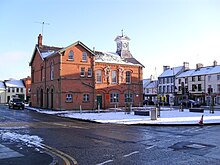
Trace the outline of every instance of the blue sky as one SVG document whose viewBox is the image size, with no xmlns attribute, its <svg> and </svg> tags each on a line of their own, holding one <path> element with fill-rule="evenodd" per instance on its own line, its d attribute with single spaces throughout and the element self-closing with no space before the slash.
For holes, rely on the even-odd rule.
<svg viewBox="0 0 220 165">
<path fill-rule="evenodd" d="M 0 80 L 12 78 L 20 79 L 30 75 L 30 69 L 29 64 L 37 39 L 38 34 L 42 32 L 42 26 L 39 22 L 49 23 L 49 25 L 44 25 L 43 44 L 47 45 L 60 46 L 65 47 L 79 40 L 92 49 L 116 52 L 116 44 L 114 40 L 116 36 L 121 34 L 121 29 L 124 29 L 124 34 L 131 38 L 130 45 L 130 50 L 133 56 L 145 66 L 144 73 L 144 78 L 148 78 L 151 74 L 159 76 L 162 72 L 163 65 L 176 66 L 180 66 L 185 62 L 189 62 L 191 68 L 195 68 L 196 63 L 203 63 L 204 66 L 212 65 L 213 61 L 217 60 L 220 65 L 220 0 L 107 0 L 24 0 L 2 0 L 0 3 L 0 57 L 1 61 L 0 70 Z"/>
</svg>

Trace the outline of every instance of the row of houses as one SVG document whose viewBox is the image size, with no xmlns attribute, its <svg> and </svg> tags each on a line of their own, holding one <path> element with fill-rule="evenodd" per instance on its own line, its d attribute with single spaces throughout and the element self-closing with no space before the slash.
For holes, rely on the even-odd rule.
<svg viewBox="0 0 220 165">
<path fill-rule="evenodd" d="M 31 70 L 31 102 L 33 107 L 41 108 L 45 108 L 57 110 L 70 110 L 82 108 L 83 109 L 98 109 L 96 108 L 104 109 L 118 106 L 123 107 L 131 104 L 135 107 L 143 103 L 143 65 L 134 58 L 129 49 L 129 44 L 130 38 L 123 34 L 117 36 L 115 40 L 116 44 L 116 52 L 98 51 L 94 49 L 92 50 L 80 41 L 78 41 L 66 47 L 59 47 L 44 45 L 43 42 L 43 36 L 40 34 L 30 62 Z"/>
<path fill-rule="evenodd" d="M 0 104 L 4 104 L 9 102 L 13 97 L 18 97 L 22 99 L 23 100 L 28 102 L 30 98 L 30 89 L 31 81 L 30 77 L 29 77 L 22 79 L 18 80 L 12 79 L 8 80 L 0 81 Z"/>
<path fill-rule="evenodd" d="M 155 102 L 161 102 L 169 104 L 178 104 L 181 100 L 188 99 L 192 99 L 198 101 L 204 105 L 210 105 L 212 101 L 215 105 L 220 104 L 220 65 L 217 65 L 217 61 L 213 61 L 213 65 L 204 67 L 201 63 L 197 64 L 195 69 L 189 69 L 189 62 L 183 62 L 183 66 L 175 67 L 171 68 L 170 66 L 164 66 L 162 74 L 158 78 L 158 80 L 151 80 L 145 81 L 144 86 L 144 99 L 149 99 Z"/>
</svg>

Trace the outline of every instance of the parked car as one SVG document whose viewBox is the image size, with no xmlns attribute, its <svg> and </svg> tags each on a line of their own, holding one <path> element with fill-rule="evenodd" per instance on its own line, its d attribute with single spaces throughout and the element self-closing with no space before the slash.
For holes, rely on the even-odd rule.
<svg viewBox="0 0 220 165">
<path fill-rule="evenodd" d="M 189 99 L 184 99 L 186 100 L 181 100 L 179 103 L 180 106 L 181 104 L 186 107 L 192 107 L 190 106 L 195 107 L 199 107 L 202 105 L 197 101 L 196 101 Z"/>
<path fill-rule="evenodd" d="M 143 103 L 143 105 L 154 105 L 154 102 L 151 100 L 144 100 Z"/>
<path fill-rule="evenodd" d="M 24 103 L 21 99 L 17 98 L 13 98 L 13 99 L 9 101 L 9 109 L 13 108 L 13 109 L 17 108 L 18 109 L 24 109 L 25 106 Z"/>
</svg>

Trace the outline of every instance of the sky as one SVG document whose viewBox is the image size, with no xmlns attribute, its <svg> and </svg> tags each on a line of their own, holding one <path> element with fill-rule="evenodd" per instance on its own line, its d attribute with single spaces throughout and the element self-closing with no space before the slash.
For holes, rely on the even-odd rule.
<svg viewBox="0 0 220 165">
<path fill-rule="evenodd" d="M 191 69 L 195 68 L 197 63 L 201 63 L 205 66 L 212 66 L 214 59 L 220 64 L 220 0 L 79 0 L 0 0 L 0 80 L 5 80 L 10 78 L 19 79 L 30 76 L 30 68 L 29 63 L 33 54 L 34 48 L 37 41 L 37 37 L 42 31 L 42 22 L 45 22 L 43 30 L 43 44 L 51 46 L 59 46 L 66 47 L 79 40 L 85 44 L 91 49 L 113 52 L 116 52 L 116 44 L 114 40 L 118 35 L 121 35 L 121 29 L 131 39 L 129 47 L 133 56 L 145 66 L 144 71 L 143 78 L 149 78 L 150 75 L 159 76 L 163 71 L 163 66 L 167 65 L 171 67 L 182 66 L 184 62 L 188 62 Z"/>
</svg>

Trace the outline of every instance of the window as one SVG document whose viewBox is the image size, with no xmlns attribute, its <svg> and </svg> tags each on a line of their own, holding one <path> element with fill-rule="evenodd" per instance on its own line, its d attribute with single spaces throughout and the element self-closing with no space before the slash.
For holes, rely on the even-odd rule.
<svg viewBox="0 0 220 165">
<path fill-rule="evenodd" d="M 20 91 L 21 91 L 22 94 L 23 92 L 23 88 L 22 87 Z"/>
<path fill-rule="evenodd" d="M 178 83 L 181 84 L 181 79 L 178 79 Z"/>
<path fill-rule="evenodd" d="M 217 92 L 220 93 L 220 84 L 218 84 L 217 87 Z M 219 103 L 220 105 L 220 102 Z"/>
<path fill-rule="evenodd" d="M 182 88 L 181 87 L 180 85 L 178 88 L 179 93 L 180 92 Z"/>
<path fill-rule="evenodd" d="M 88 77 L 92 77 L 92 68 L 88 68 Z"/>
<path fill-rule="evenodd" d="M 125 103 L 133 102 L 133 97 L 131 93 L 125 93 L 124 95 Z"/>
<path fill-rule="evenodd" d="M 169 83 L 170 78 L 167 78 L 167 83 Z"/>
<path fill-rule="evenodd" d="M 19 88 L 16 88 L 16 92 L 18 93 L 19 92 Z"/>
<path fill-rule="evenodd" d="M 66 102 L 72 102 L 72 94 L 67 94 L 66 97 Z"/>
<path fill-rule="evenodd" d="M 115 92 L 111 93 L 110 94 L 110 101 L 111 103 L 115 103 L 119 102 L 119 94 Z"/>
<path fill-rule="evenodd" d="M 43 81 L 43 67 L 41 67 L 41 81 Z"/>
<path fill-rule="evenodd" d="M 189 83 L 188 82 L 188 79 L 186 77 L 185 79 L 185 84 Z"/>
<path fill-rule="evenodd" d="M 211 76 L 209 74 L 208 79 L 209 82 L 211 80 Z"/>
<path fill-rule="evenodd" d="M 217 79 L 219 82 L 220 78 L 220 75 L 217 75 Z"/>
<path fill-rule="evenodd" d="M 117 72 L 113 70 L 112 73 L 112 83 L 117 83 Z"/>
<path fill-rule="evenodd" d="M 130 71 L 126 71 L 126 83 L 131 83 L 131 72 Z"/>
<path fill-rule="evenodd" d="M 14 93 L 15 92 L 15 88 L 12 88 L 12 92 Z"/>
<path fill-rule="evenodd" d="M 200 84 L 198 84 L 198 91 L 202 91 L 202 85 Z"/>
<path fill-rule="evenodd" d="M 167 91 L 169 94 L 170 90 L 170 86 L 167 86 Z"/>
<path fill-rule="evenodd" d="M 82 61 L 87 61 L 87 53 L 85 52 L 83 52 L 82 57 Z"/>
<path fill-rule="evenodd" d="M 165 78 L 162 78 L 162 83 L 165 84 Z"/>
<path fill-rule="evenodd" d="M 83 77 L 85 77 L 85 69 L 86 68 L 82 67 L 80 72 L 80 76 Z"/>
<path fill-rule="evenodd" d="M 96 81 L 97 83 L 101 83 L 102 81 L 102 71 L 101 70 L 97 70 L 96 73 Z"/>
<path fill-rule="evenodd" d="M 50 69 L 50 80 L 53 80 L 54 78 L 54 67 L 53 62 L 51 62 Z"/>
<path fill-rule="evenodd" d="M 192 86 L 192 91 L 196 91 L 197 87 L 194 83 Z"/>
<path fill-rule="evenodd" d="M 84 94 L 83 96 L 83 100 L 84 102 L 88 102 L 89 100 L 89 94 Z"/>
<path fill-rule="evenodd" d="M 192 81 L 195 81 L 195 76 L 193 76 L 192 79 Z"/>
<path fill-rule="evenodd" d="M 70 49 L 68 56 L 68 60 L 74 60 L 74 52 L 71 50 Z"/>
<path fill-rule="evenodd" d="M 165 86 L 163 86 L 163 90 L 162 93 L 163 93 L 167 92 L 164 90 L 166 90 Z"/>
<path fill-rule="evenodd" d="M 198 81 L 201 81 L 201 76 L 198 76 Z"/>
<path fill-rule="evenodd" d="M 8 88 L 8 92 L 10 92 L 10 88 Z"/>
</svg>

